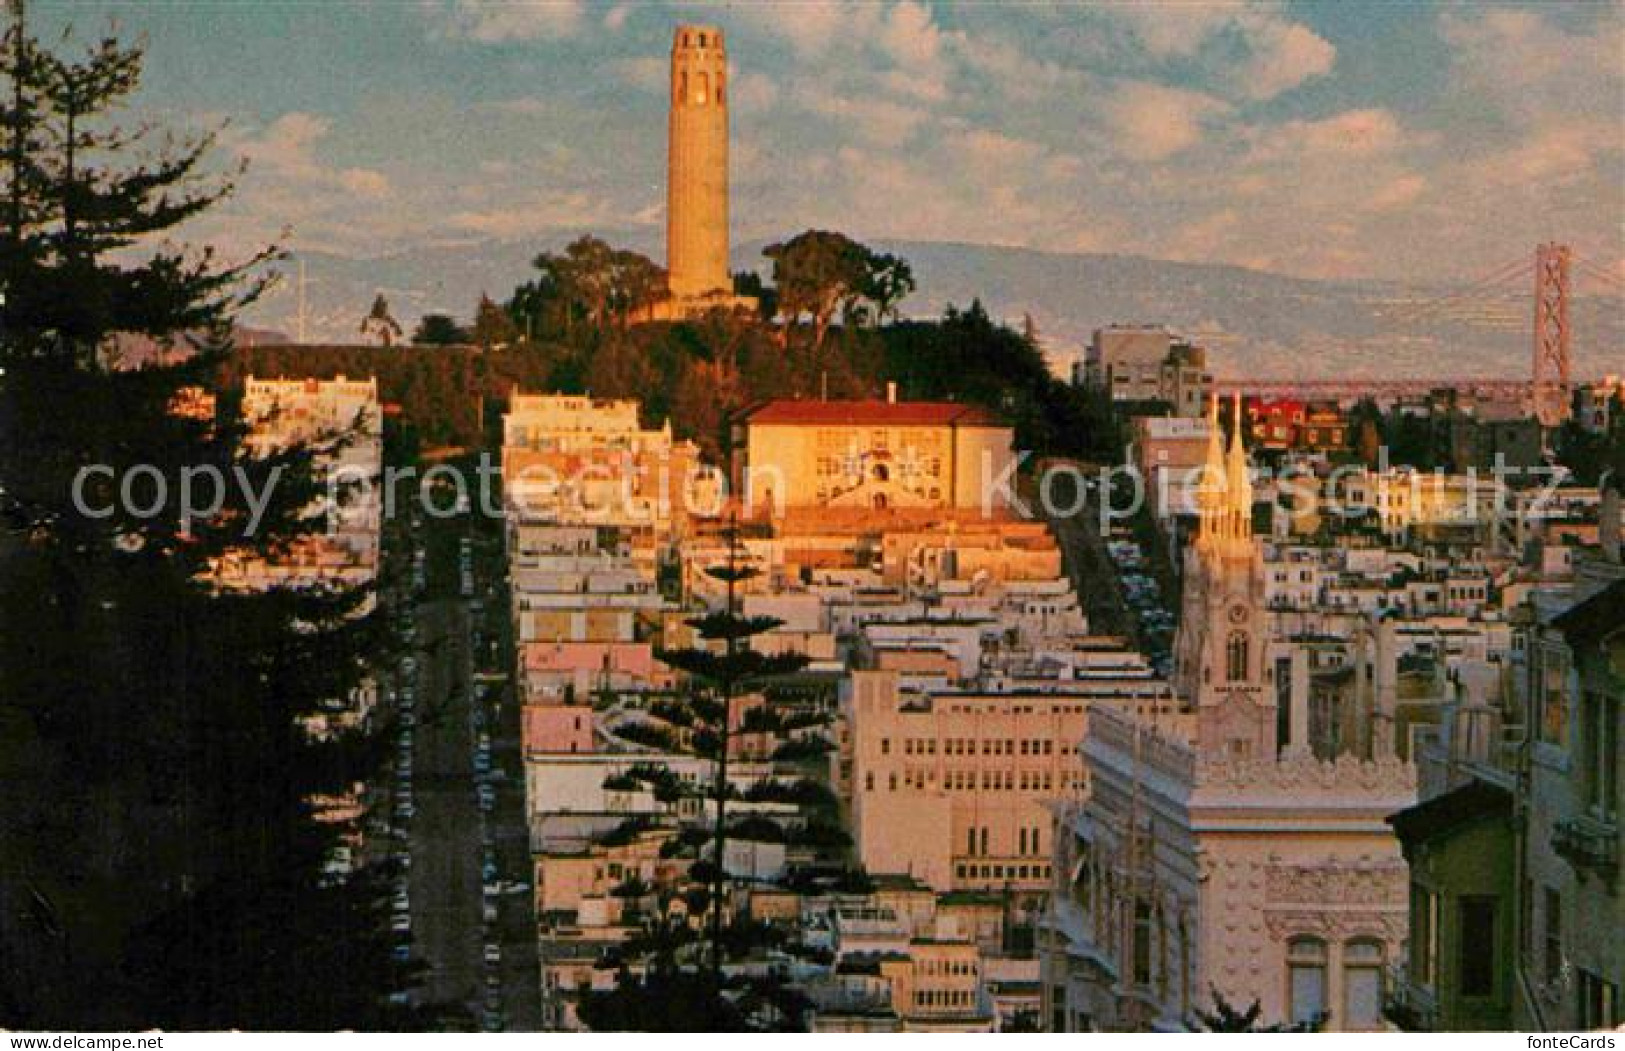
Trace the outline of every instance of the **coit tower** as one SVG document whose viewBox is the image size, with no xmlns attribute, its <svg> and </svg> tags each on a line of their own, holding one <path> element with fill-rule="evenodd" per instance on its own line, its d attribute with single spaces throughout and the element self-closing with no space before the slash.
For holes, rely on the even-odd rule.
<svg viewBox="0 0 1625 1051">
<path fill-rule="evenodd" d="M 683 25 L 675 30 L 671 62 L 671 97 L 669 123 L 667 234 L 667 263 L 670 293 L 679 300 L 732 291 L 729 272 L 727 59 L 722 31 L 711 26 Z"/>
</svg>

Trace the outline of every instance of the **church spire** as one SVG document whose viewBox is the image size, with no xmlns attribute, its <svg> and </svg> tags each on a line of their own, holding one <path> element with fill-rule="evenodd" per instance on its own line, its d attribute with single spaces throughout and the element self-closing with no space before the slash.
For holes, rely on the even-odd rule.
<svg viewBox="0 0 1625 1051">
<path fill-rule="evenodd" d="M 1221 437 L 1218 394 L 1213 394 L 1209 403 L 1207 448 L 1205 459 L 1200 471 L 1196 492 L 1198 518 L 1197 545 L 1204 548 L 1215 539 L 1224 505 L 1223 487 L 1227 479 Z"/>
<path fill-rule="evenodd" d="M 1247 456 L 1244 448 L 1242 402 L 1241 394 L 1236 392 L 1233 404 L 1233 423 L 1228 460 L 1225 471 L 1225 485 L 1226 509 L 1230 524 L 1227 535 L 1237 540 L 1251 540 L 1252 493 Z"/>
</svg>

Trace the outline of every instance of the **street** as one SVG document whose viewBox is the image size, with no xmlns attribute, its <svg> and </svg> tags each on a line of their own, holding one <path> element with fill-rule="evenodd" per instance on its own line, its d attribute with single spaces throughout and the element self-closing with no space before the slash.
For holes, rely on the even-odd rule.
<svg viewBox="0 0 1625 1051">
<path fill-rule="evenodd" d="M 468 1027 L 492 1031 L 532 1031 L 540 1026 L 539 986 L 518 743 L 518 716 L 510 697 L 510 685 L 489 674 L 503 637 L 500 552 L 473 541 L 469 519 L 419 519 L 412 530 L 416 597 L 406 600 L 406 612 L 415 629 L 410 688 L 403 692 L 401 749 L 396 769 L 397 823 L 401 823 L 400 799 L 410 799 L 406 820 L 411 860 L 407 882 L 412 951 L 426 966 L 422 985 L 413 992 L 416 1003 L 466 1007 Z"/>
</svg>

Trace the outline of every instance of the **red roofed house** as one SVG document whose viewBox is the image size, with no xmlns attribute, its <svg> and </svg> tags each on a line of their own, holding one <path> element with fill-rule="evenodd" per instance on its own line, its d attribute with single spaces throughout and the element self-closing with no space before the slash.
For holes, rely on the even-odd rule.
<svg viewBox="0 0 1625 1051">
<path fill-rule="evenodd" d="M 1297 399 L 1281 398 L 1249 400 L 1246 407 L 1251 434 L 1257 446 L 1267 449 L 1282 450 L 1293 447 L 1297 442 L 1298 430 L 1305 420 L 1305 404 Z"/>
</svg>

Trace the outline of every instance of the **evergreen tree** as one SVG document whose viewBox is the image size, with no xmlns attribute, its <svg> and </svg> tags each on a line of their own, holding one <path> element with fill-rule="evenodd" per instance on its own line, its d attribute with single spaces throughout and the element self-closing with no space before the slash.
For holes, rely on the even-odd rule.
<svg viewBox="0 0 1625 1051">
<path fill-rule="evenodd" d="M 373 339 L 386 348 L 392 347 L 404 334 L 402 327 L 393 316 L 383 293 L 378 293 L 367 316 L 361 323 L 359 331 L 364 338 Z"/>
<path fill-rule="evenodd" d="M 219 201 L 232 187 L 201 174 L 212 135 L 170 142 L 115 121 L 141 80 L 142 53 L 109 37 L 70 58 L 40 47 L 14 2 L 0 55 L 0 289 L 0 736 L 0 1022 L 0 1026 L 57 1029 L 381 1027 L 403 1023 L 382 999 L 409 976 L 388 957 L 374 876 L 327 887 L 320 866 L 341 826 L 313 821 L 312 797 L 349 789 L 370 763 L 364 739 L 311 740 L 299 721 L 357 688 L 382 640 L 365 591 L 318 588 L 229 593 L 213 585 L 212 568 L 228 555 L 275 556 L 321 524 L 311 449 L 290 449 L 262 461 L 240 456 L 242 428 L 228 398 L 215 414 L 190 411 L 227 352 L 232 315 L 264 288 L 248 275 L 271 251 L 225 266 L 209 251 L 169 247 L 168 233 Z M 189 521 L 182 513 L 181 472 L 206 468 L 229 480 L 216 509 Z M 126 351 L 138 338 L 192 353 L 133 360 Z M 125 479 L 135 466 L 148 473 L 132 507 L 106 479 Z M 271 495 L 255 530 L 244 489 Z M 112 472 L 87 486 L 80 469 L 100 465 Z"/>
<path fill-rule="evenodd" d="M 848 842 L 832 821 L 834 798 L 818 783 L 770 778 L 752 785 L 744 797 L 753 802 L 787 802 L 799 806 L 796 823 L 755 813 L 731 820 L 727 805 L 739 796 L 729 777 L 734 742 L 745 735 L 770 734 L 793 740 L 829 721 L 824 705 L 774 694 L 774 683 L 806 666 L 806 657 L 797 653 L 765 653 L 748 643 L 782 623 L 772 618 L 741 615 L 739 587 L 760 572 L 742 561 L 743 547 L 737 525 L 725 529 L 726 561 L 705 571 L 725 587 L 723 607 L 688 621 L 703 645 L 659 651 L 660 660 L 686 674 L 689 689 L 680 701 L 659 705 L 645 743 L 673 750 L 684 740 L 691 752 L 714 761 L 714 775 L 702 791 L 709 808 L 708 827 L 687 827 L 668 842 L 668 853 L 693 855 L 686 882 L 674 895 L 684 906 L 679 915 L 663 905 L 622 956 L 622 971 L 613 992 L 587 995 L 580 1016 L 593 1028 L 637 1028 L 687 1031 L 800 1028 L 806 1005 L 799 994 L 780 980 L 729 976 L 726 963 L 783 938 L 783 933 L 738 916 L 732 906 L 726 860 L 728 841 L 746 839 L 808 844 L 822 841 L 842 850 Z M 627 772 L 623 788 L 639 783 L 653 788 L 657 798 L 674 803 L 692 790 L 658 763 L 649 763 Z M 760 703 L 742 709 L 745 698 L 760 698 Z M 703 934 L 693 921 L 703 916 Z"/>
<path fill-rule="evenodd" d="M 474 324 L 471 335 L 473 343 L 487 350 L 504 348 L 516 340 L 517 334 L 514 324 L 506 311 L 486 295 L 482 293 L 476 308 Z"/>
<path fill-rule="evenodd" d="M 412 336 L 412 342 L 417 345 L 436 346 L 450 346 L 466 344 L 470 341 L 469 333 L 449 315 L 441 313 L 430 313 L 422 316 Z"/>
</svg>

